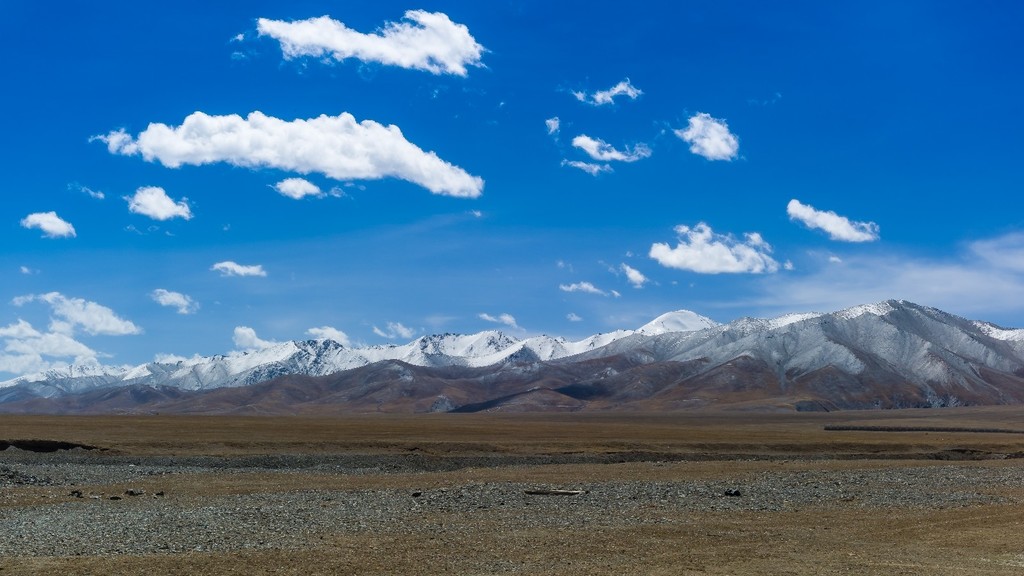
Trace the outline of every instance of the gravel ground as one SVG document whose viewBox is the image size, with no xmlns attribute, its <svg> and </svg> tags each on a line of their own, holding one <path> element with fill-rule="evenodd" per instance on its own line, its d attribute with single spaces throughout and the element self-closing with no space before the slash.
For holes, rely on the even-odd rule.
<svg viewBox="0 0 1024 576">
<path fill-rule="evenodd" d="M 467 461 L 411 456 L 285 456 L 232 458 L 130 458 L 75 451 L 59 454 L 34 454 L 8 450 L 0 454 L 0 556 L 80 556 L 304 548 L 337 534 L 372 532 L 382 534 L 471 531 L 480 522 L 496 523 L 504 529 L 647 525 L 685 521 L 687 514 L 744 511 L 784 512 L 811 509 L 946 509 L 1004 502 L 1007 497 L 994 494 L 1004 488 L 1024 489 L 1024 476 L 1018 466 L 989 467 L 960 464 L 819 471 L 770 471 L 729 480 L 621 481 L 539 485 L 513 482 L 467 482 L 450 488 L 415 489 L 325 490 L 312 486 L 297 490 L 214 496 L 152 489 L 162 477 L 207 474 L 260 473 L 379 474 L 457 469 Z M 24 489 L 44 492 L 55 501 L 21 507 L 3 501 Z M 130 485 L 146 478 L 150 491 L 140 495 L 98 493 L 97 486 Z M 525 465 L 518 458 L 471 459 L 472 463 L 513 467 Z M 577 494 L 541 495 L 526 492 L 549 489 L 568 490 Z"/>
</svg>

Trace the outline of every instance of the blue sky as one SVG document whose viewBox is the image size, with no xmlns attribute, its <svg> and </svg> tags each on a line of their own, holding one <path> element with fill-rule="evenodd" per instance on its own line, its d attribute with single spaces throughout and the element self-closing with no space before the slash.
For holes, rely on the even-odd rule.
<svg viewBox="0 0 1024 576">
<path fill-rule="evenodd" d="M 575 337 L 640 325 L 668 310 L 690 309 L 719 321 L 800 311 L 825 311 L 897 297 L 1010 327 L 1024 326 L 1024 178 L 1021 56 L 1024 8 L 1011 2 L 637 2 L 327 2 L 163 3 L 12 0 L 0 9 L 4 154 L 0 304 L 0 377 L 79 361 L 125 364 L 258 347 L 276 341 L 332 335 L 352 345 L 404 342 L 420 334 L 501 329 L 519 337 L 542 333 Z"/>
</svg>

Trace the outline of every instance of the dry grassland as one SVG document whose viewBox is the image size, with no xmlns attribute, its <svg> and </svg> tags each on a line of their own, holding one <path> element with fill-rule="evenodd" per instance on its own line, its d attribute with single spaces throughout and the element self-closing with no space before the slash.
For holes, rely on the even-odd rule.
<svg viewBox="0 0 1024 576">
<path fill-rule="evenodd" d="M 895 432 L 825 431 L 825 425 L 1024 429 L 1024 409 L 990 408 L 818 414 L 690 413 L 677 414 L 360 416 L 330 419 L 201 417 L 4 417 L 0 422 L 0 439 L 59 439 L 102 448 L 87 455 L 96 461 L 181 462 L 183 471 L 74 486 L 87 494 L 104 494 L 102 500 L 75 499 L 66 485 L 14 485 L 0 489 L 0 531 L 35 530 L 42 534 L 63 515 L 91 506 L 106 514 L 177 510 L 234 513 L 251 498 L 297 498 L 319 508 L 332 522 L 312 528 L 301 541 L 271 534 L 263 545 L 253 546 L 227 531 L 218 546 L 163 553 L 134 550 L 80 554 L 20 554 L 14 549 L 0 559 L 0 574 L 674 574 L 1024 574 L 1024 434 L 953 432 Z M 580 495 L 524 496 L 524 487 L 580 489 Z M 31 455 L 0 452 L 0 468 L 31 463 Z M 263 466 L 261 458 L 296 457 L 297 466 Z M 146 491 L 146 499 L 106 500 L 130 488 Z M 345 458 L 359 455 L 381 464 L 348 469 Z M 61 453 L 39 456 L 41 465 L 59 466 Z M 143 521 L 157 539 L 179 537 Z M 206 461 L 240 462 L 227 468 L 193 465 Z M 40 520 L 26 529 L 23 518 L 37 512 Z M 725 497 L 723 488 L 736 488 L 742 495 Z"/>
</svg>

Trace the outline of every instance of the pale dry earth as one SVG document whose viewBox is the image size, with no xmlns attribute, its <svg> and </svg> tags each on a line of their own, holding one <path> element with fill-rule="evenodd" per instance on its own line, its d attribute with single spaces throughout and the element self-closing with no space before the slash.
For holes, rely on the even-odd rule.
<svg viewBox="0 0 1024 576">
<path fill-rule="evenodd" d="M 326 418 L 149 417 L 4 417 L 0 422 L 0 440 L 57 440 L 95 447 L 41 453 L 13 447 L 0 452 L 0 574 L 1020 574 L 1024 566 L 1024 434 L 967 431 L 974 429 L 1024 430 L 1024 408 L 987 408 L 815 414 L 703 413 L 660 415 L 439 415 Z M 827 431 L 826 425 L 929 429 L 925 431 Z"/>
</svg>

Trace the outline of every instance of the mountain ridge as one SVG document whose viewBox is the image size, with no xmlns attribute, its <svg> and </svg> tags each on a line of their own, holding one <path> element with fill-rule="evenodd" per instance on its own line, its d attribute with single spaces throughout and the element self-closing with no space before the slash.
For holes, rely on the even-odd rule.
<svg viewBox="0 0 1024 576">
<path fill-rule="evenodd" d="M 96 374 L 71 370 L 66 378 L 9 381 L 0 388 L 0 411 L 48 410 L 87 411 L 105 404 L 120 410 L 206 411 L 210 406 L 259 412 L 394 411 L 681 409 L 718 405 L 792 409 L 827 409 L 1024 403 L 1024 330 L 1007 329 L 905 301 L 892 300 L 825 313 L 797 313 L 770 319 L 742 318 L 722 325 L 687 310 L 662 315 L 640 328 L 594 335 L 575 342 L 541 335 L 520 340 L 496 330 L 467 335 L 449 334 L 423 336 L 403 345 L 349 348 L 331 340 L 291 341 L 258 351 L 192 359 L 171 364 L 154 363 Z M 296 387 L 301 380 L 310 389 L 300 394 Z M 267 391 L 272 389 L 292 400 L 284 401 Z"/>
</svg>

